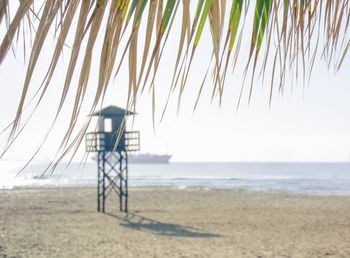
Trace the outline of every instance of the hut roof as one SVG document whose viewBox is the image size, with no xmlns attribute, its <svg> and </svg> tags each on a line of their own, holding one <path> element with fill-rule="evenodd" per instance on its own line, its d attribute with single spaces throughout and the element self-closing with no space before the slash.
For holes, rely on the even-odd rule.
<svg viewBox="0 0 350 258">
<path fill-rule="evenodd" d="M 91 116 L 111 117 L 120 116 L 131 115 L 135 115 L 138 114 L 130 111 L 126 111 L 126 110 L 116 106 L 109 106 L 102 109 L 91 114 Z"/>
</svg>

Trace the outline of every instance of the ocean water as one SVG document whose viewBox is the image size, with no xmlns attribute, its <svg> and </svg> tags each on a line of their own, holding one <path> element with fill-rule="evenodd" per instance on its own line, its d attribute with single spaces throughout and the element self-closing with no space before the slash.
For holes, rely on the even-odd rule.
<svg viewBox="0 0 350 258">
<path fill-rule="evenodd" d="M 350 163 L 255 163 L 181 163 L 159 164 L 129 164 L 129 187 L 169 187 L 181 189 L 192 187 L 198 187 L 206 189 L 233 189 L 239 191 L 266 192 L 283 192 L 328 195 L 350 195 Z M 78 163 L 72 163 L 68 168 L 66 163 L 60 164 L 52 176 L 40 178 L 41 173 L 46 169 L 48 163 L 33 163 L 18 176 L 15 176 L 24 163 L 17 161 L 0 161 L 0 189 L 11 189 L 19 187 L 73 187 L 88 186 L 95 187 L 97 183 L 97 163 L 88 161 L 84 166 Z"/>
</svg>

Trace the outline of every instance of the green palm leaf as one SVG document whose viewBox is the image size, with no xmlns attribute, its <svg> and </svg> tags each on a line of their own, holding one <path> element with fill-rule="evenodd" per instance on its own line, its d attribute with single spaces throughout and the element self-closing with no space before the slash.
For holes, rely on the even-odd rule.
<svg viewBox="0 0 350 258">
<path fill-rule="evenodd" d="M 336 70 L 340 69 L 349 51 L 350 45 L 349 29 L 350 19 L 350 4 L 348 0 L 234 0 L 230 1 L 220 0 L 168 0 L 163 4 L 163 0 L 45 0 L 42 7 L 31 0 L 14 1 L 2 0 L 0 4 L 0 25 L 3 29 L 0 46 L 0 65 L 8 57 L 10 48 L 16 44 L 22 23 L 26 19 L 36 19 L 32 23 L 34 39 L 30 48 L 26 74 L 24 80 L 22 92 L 14 119 L 9 127 L 9 143 L 19 135 L 26 123 L 21 123 L 22 112 L 33 99 L 27 100 L 38 63 L 44 58 L 50 57 L 50 64 L 42 80 L 42 84 L 35 91 L 38 98 L 34 112 L 46 95 L 48 88 L 54 87 L 51 81 L 57 70 L 57 65 L 68 42 L 69 35 L 73 35 L 73 42 L 70 48 L 69 60 L 61 95 L 57 96 L 59 104 L 53 120 L 58 116 L 71 90 L 71 85 L 74 78 L 78 81 L 67 131 L 62 141 L 61 152 L 66 154 L 68 150 L 74 151 L 83 138 L 89 119 L 78 134 L 72 135 L 87 92 L 93 91 L 94 99 L 88 104 L 91 113 L 103 99 L 111 81 L 111 73 L 118 75 L 124 59 L 129 60 L 128 107 L 135 107 L 137 96 L 148 84 L 152 93 L 152 111 L 156 109 L 156 80 L 159 65 L 167 54 L 165 46 L 174 26 L 180 27 L 179 44 L 170 77 L 169 92 L 163 114 L 175 90 L 179 89 L 178 102 L 180 107 L 182 94 L 188 86 L 189 76 L 198 77 L 199 91 L 195 102 L 196 106 L 209 76 L 209 70 L 213 67 L 212 96 L 222 97 L 225 82 L 230 66 L 235 70 L 238 64 L 246 64 L 245 72 L 251 76 L 249 95 L 250 101 L 254 89 L 256 69 L 260 68 L 263 82 L 266 74 L 271 74 L 270 101 L 274 90 L 283 92 L 286 74 L 289 70 L 296 80 L 302 72 L 303 82 L 307 74 L 309 78 L 317 56 L 324 59 L 329 66 L 333 64 Z M 210 36 L 211 48 L 208 52 L 213 57 L 202 74 L 191 74 L 191 67 L 194 59 L 200 55 L 198 46 Z M 43 45 L 53 39 L 55 43 L 53 53 L 42 55 Z M 89 88 L 90 73 L 98 73 L 98 84 L 96 88 Z M 101 51 L 96 51 L 96 39 L 102 35 L 103 44 Z M 175 19 L 180 1 L 182 10 L 180 19 Z M 243 81 L 238 103 L 243 98 L 245 87 Z M 145 38 L 139 38 L 139 30 L 145 30 Z M 139 45 L 143 47 L 142 59 L 138 53 Z M 93 55 L 98 55 L 99 63 L 93 63 Z M 252 26 L 244 26 L 246 19 L 251 21 Z M 226 13 L 226 5 L 232 7 Z M 248 47 L 240 47 L 248 41 Z M 227 33 L 221 41 L 223 31 Z M 7 67 L 3 65 L 1 69 L 6 71 Z M 142 19 L 146 14 L 148 19 Z M 23 38 L 25 44 L 29 41 Z"/>
</svg>

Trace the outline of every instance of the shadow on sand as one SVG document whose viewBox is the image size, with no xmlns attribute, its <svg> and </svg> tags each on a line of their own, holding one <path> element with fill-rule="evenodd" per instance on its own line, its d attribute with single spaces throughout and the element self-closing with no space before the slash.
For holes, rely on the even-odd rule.
<svg viewBox="0 0 350 258">
<path fill-rule="evenodd" d="M 140 231 L 149 232 L 157 235 L 166 236 L 179 237 L 202 238 L 206 238 L 221 237 L 221 235 L 201 232 L 194 228 L 188 227 L 182 225 L 176 224 L 162 223 L 162 222 L 147 218 L 134 213 L 129 213 L 122 216 L 118 216 L 114 214 L 105 214 L 116 218 L 122 221 L 121 226 L 131 229 Z"/>
</svg>

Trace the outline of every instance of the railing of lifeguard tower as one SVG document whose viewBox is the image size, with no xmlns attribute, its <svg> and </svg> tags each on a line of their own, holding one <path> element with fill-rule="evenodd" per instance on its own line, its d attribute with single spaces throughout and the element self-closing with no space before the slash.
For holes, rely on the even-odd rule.
<svg viewBox="0 0 350 258">
<path fill-rule="evenodd" d="M 140 149 L 140 132 L 138 131 L 127 131 L 125 134 L 125 142 L 126 150 L 130 152 L 137 151 L 141 150 Z"/>
<path fill-rule="evenodd" d="M 86 148 L 87 152 L 100 152 L 108 150 L 112 148 L 114 148 L 114 146 L 110 146 L 108 145 L 108 141 L 106 140 L 108 137 L 108 133 L 104 132 L 91 132 L 86 134 Z M 125 150 L 129 152 L 135 151 L 139 151 L 140 149 L 140 135 L 139 131 L 127 131 L 129 132 L 125 132 Z"/>
</svg>

